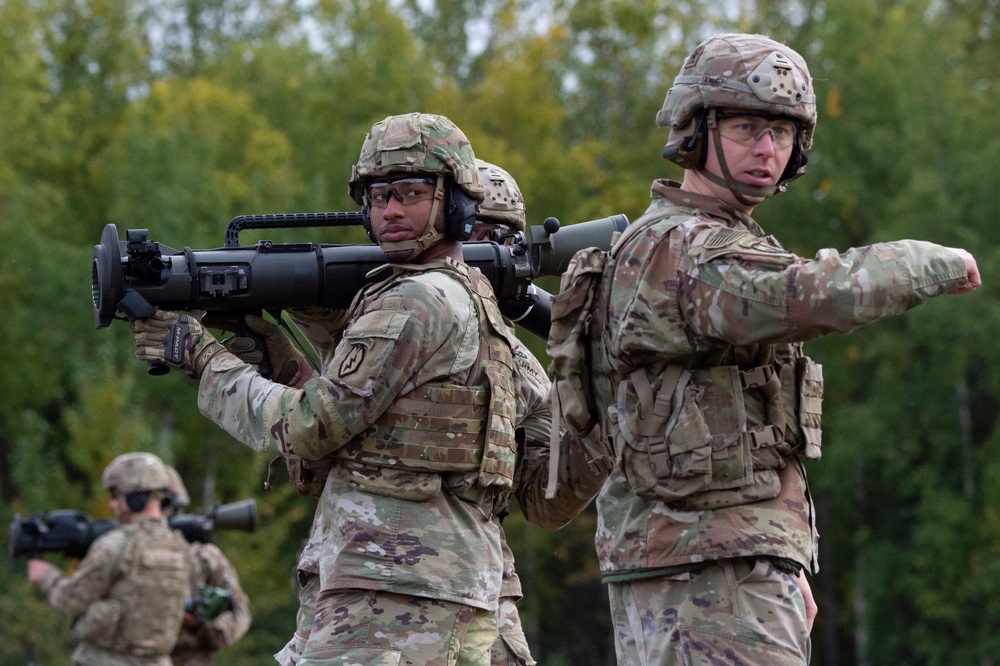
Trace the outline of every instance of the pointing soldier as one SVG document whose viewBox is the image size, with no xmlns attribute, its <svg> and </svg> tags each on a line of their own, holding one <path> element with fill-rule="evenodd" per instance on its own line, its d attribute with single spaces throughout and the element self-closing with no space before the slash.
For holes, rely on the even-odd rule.
<svg viewBox="0 0 1000 666">
<path fill-rule="evenodd" d="M 609 595 L 619 664 L 807 664 L 810 652 L 809 630 L 815 609 L 804 573 L 817 571 L 817 534 L 802 461 L 820 458 L 821 368 L 803 354 L 801 342 L 833 331 L 844 332 L 902 312 L 937 295 L 969 292 L 981 284 L 976 262 L 968 252 L 909 239 L 845 251 L 823 250 L 810 260 L 787 251 L 750 217 L 755 207 L 803 174 L 816 123 L 816 102 L 806 62 L 793 49 L 760 35 L 728 34 L 710 38 L 689 54 L 656 119 L 669 130 L 664 156 L 686 169 L 682 183 L 659 179 L 652 184 L 652 204 L 612 250 L 593 312 L 593 385 L 602 432 L 612 437 L 618 465 L 598 497 L 597 551 Z"/>
<path fill-rule="evenodd" d="M 72 635 L 78 644 L 72 656 L 73 664 L 84 666 L 171 666 L 170 655 L 180 631 L 189 582 L 188 545 L 183 536 L 171 530 L 161 511 L 161 501 L 168 494 L 169 482 L 165 464 L 151 453 L 129 453 L 116 457 L 104 470 L 101 484 L 111 492 L 110 505 L 120 525 L 96 539 L 71 576 L 65 576 L 53 565 L 45 560 L 33 559 L 28 561 L 28 578 L 46 591 L 53 608 L 74 616 Z"/>
</svg>

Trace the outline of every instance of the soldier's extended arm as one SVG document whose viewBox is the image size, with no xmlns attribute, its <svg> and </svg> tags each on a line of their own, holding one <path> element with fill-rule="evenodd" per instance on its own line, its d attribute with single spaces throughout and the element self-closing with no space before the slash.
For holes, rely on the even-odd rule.
<svg viewBox="0 0 1000 666">
<path fill-rule="evenodd" d="M 626 354 L 656 354 L 665 348 L 680 354 L 697 351 L 702 340 L 723 340 L 735 345 L 808 340 L 828 332 L 847 332 L 874 321 L 902 313 L 936 295 L 967 290 L 978 277 L 978 270 L 959 252 L 927 242 L 907 240 L 852 249 L 842 253 L 827 248 L 811 259 L 802 258 L 748 231 L 705 225 L 693 220 L 672 230 L 667 239 L 651 249 L 640 239 L 623 253 L 617 273 L 615 291 L 634 292 L 612 337 Z M 696 335 L 677 337 L 678 330 L 691 330 Z"/>
</svg>

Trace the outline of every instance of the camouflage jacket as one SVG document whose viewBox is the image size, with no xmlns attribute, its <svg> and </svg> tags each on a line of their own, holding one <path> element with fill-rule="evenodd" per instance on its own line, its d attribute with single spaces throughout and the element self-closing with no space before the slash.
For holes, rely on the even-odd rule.
<svg viewBox="0 0 1000 666">
<path fill-rule="evenodd" d="M 189 581 L 188 545 L 182 536 L 169 528 L 165 519 L 140 518 L 98 537 L 70 577 L 51 572 L 41 583 L 55 609 L 74 616 L 72 635 L 79 643 L 73 655 L 73 664 L 103 666 L 170 666 L 169 655 L 180 631 Z"/>
<path fill-rule="evenodd" d="M 605 579 L 618 579 L 647 570 L 708 560 L 755 555 L 788 558 L 816 570 L 816 533 L 804 470 L 795 451 L 779 450 L 772 462 L 776 473 L 776 494 L 771 498 L 718 508 L 698 509 L 655 498 L 640 497 L 625 479 L 621 452 L 627 448 L 617 421 L 606 409 L 628 402 L 623 380 L 640 370 L 652 387 L 672 367 L 692 372 L 718 366 L 752 368 L 780 356 L 792 361 L 802 359 L 800 343 L 825 333 L 849 331 L 868 323 L 901 313 L 962 283 L 967 275 L 962 257 L 939 246 L 911 240 L 877 244 L 840 253 L 828 248 L 809 260 L 789 253 L 752 220 L 716 200 L 682 190 L 672 181 L 654 181 L 652 203 L 645 214 L 664 217 L 624 243 L 614 261 L 611 278 L 603 283 L 594 315 L 601 335 L 593 337 L 595 365 L 595 391 L 606 431 L 613 434 L 618 465 L 597 500 L 599 522 L 595 541 Z M 703 389 L 694 387 L 684 393 L 684 401 Z M 676 424 L 683 422 L 688 412 L 681 410 Z"/>
<path fill-rule="evenodd" d="M 517 427 L 523 430 L 524 443 L 520 453 L 515 481 L 515 496 L 527 521 L 545 529 L 560 529 L 584 509 L 597 494 L 607 477 L 607 473 L 593 466 L 580 448 L 575 447 L 565 434 L 559 441 L 560 449 L 557 490 L 554 497 L 547 499 L 545 493 L 550 454 L 549 443 L 552 415 L 549 397 L 551 381 L 538 360 L 519 340 L 514 350 L 517 405 Z"/>
<path fill-rule="evenodd" d="M 432 381 L 464 386 L 476 367 L 481 343 L 479 316 L 468 286 L 473 276 L 467 265 L 446 261 L 422 267 L 396 266 L 394 275 L 381 284 L 371 285 L 360 293 L 338 344 L 325 346 L 321 375 L 308 381 L 301 390 L 269 382 L 229 353 L 218 354 L 200 381 L 199 403 L 203 413 L 249 446 L 307 459 L 324 461 L 372 427 L 400 397 Z M 464 493 L 475 493 L 476 472 L 438 474 L 437 490 L 429 486 L 425 495 L 408 498 L 365 491 L 367 470 L 334 457 L 320 499 L 317 542 L 321 589 L 376 589 L 453 601 L 491 610 L 497 609 L 502 571 L 500 529 L 490 512 Z M 407 470 L 381 470 L 383 484 L 397 473 L 401 485 L 410 482 Z"/>
<path fill-rule="evenodd" d="M 515 479 L 515 496 L 528 521 L 547 529 L 556 529 L 563 526 L 587 506 L 597 493 L 607 476 L 591 468 L 587 461 L 578 455 L 571 455 L 569 441 L 562 441 L 563 452 L 560 458 L 559 487 L 555 498 L 546 499 L 544 495 L 549 453 L 548 442 L 551 420 L 549 400 L 550 381 L 542 365 L 520 340 L 515 340 L 514 359 L 516 402 L 516 427 L 523 432 L 524 444 L 520 451 Z M 320 358 L 330 355 L 336 348 L 348 319 L 346 311 L 313 310 L 290 313 L 292 320 Z M 301 553 L 296 569 L 318 575 L 321 549 L 319 527 L 322 507 L 319 503 L 307 543 Z M 522 597 L 522 588 L 514 566 L 514 555 L 504 540 L 502 544 L 503 562 L 501 597 L 518 598 Z"/>
<path fill-rule="evenodd" d="M 172 657 L 175 666 L 189 666 L 212 663 L 212 653 L 235 643 L 247 633 L 252 619 L 248 597 L 242 588 L 236 570 L 222 551 L 214 543 L 190 543 L 191 577 L 190 596 L 198 595 L 199 587 L 220 588 L 231 593 L 231 608 L 224 611 L 214 619 L 194 627 L 183 626 Z"/>
</svg>

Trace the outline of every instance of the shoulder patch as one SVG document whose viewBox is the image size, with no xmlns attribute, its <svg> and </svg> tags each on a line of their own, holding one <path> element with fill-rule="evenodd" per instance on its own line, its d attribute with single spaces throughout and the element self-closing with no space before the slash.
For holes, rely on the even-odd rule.
<svg viewBox="0 0 1000 666">
<path fill-rule="evenodd" d="M 733 256 L 759 262 L 785 264 L 792 263 L 797 257 L 767 237 L 759 237 L 745 230 L 728 228 L 714 229 L 705 236 L 700 244 L 692 244 L 689 251 L 690 256 L 700 256 L 700 262 L 709 262 L 722 256 Z"/>
<path fill-rule="evenodd" d="M 348 376 L 356 372 L 363 364 L 366 352 L 366 345 L 359 343 L 354 343 L 350 351 L 341 363 L 338 372 L 341 378 Z"/>
</svg>

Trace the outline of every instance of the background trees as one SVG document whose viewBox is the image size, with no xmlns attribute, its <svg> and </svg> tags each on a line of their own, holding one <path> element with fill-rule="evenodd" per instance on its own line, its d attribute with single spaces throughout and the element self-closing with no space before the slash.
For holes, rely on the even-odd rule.
<svg viewBox="0 0 1000 666">
<path fill-rule="evenodd" d="M 87 291 L 91 250 L 105 224 L 150 229 L 150 237 L 177 248 L 221 246 L 227 220 L 246 213 L 354 210 L 345 185 L 367 127 L 386 115 L 418 110 L 447 114 L 468 133 L 479 156 L 506 167 L 522 185 L 532 225 L 551 215 L 569 224 L 621 212 L 634 219 L 645 209 L 651 179 L 680 174 L 658 157 L 666 136 L 652 121 L 684 54 L 708 34 L 730 30 L 765 32 L 803 52 L 815 77 L 821 117 L 807 175 L 757 212 L 763 225 L 801 255 L 909 236 L 969 248 L 979 259 L 986 285 L 973 296 L 938 301 L 891 322 L 813 343 L 810 351 L 826 368 L 824 460 L 809 466 L 820 520 L 823 570 L 812 580 L 821 610 L 814 636 L 814 664 L 993 664 L 1000 660 L 1000 558 L 998 382 L 995 216 L 1000 166 L 997 11 L 984 0 L 741 0 L 734 2 L 639 0 L 353 0 L 292 3 L 257 0 L 0 0 L 0 336 L 6 351 L 0 384 L 0 519 L 68 507 L 107 517 L 99 471 L 118 452 L 152 450 L 179 467 L 196 507 L 256 496 L 260 521 L 257 533 L 219 533 L 251 596 L 256 621 L 248 637 L 219 656 L 220 664 L 267 664 L 292 632 L 296 603 L 291 570 L 314 507 L 283 484 L 263 494 L 266 459 L 239 445 L 197 413 L 192 383 L 180 376 L 151 378 L 137 362 L 124 324 L 95 331 Z M 506 524 L 527 592 L 521 607 L 536 656 L 542 664 L 610 664 L 614 660 L 604 594 L 592 548 L 594 516 L 588 511 L 558 533 L 533 529 L 515 511 Z M 23 561 L 0 560 L 0 664 L 64 664 L 69 653 L 67 622 L 25 583 Z M 319 230 L 283 234 L 282 239 L 365 242 L 359 230 Z M 545 345 L 525 333 L 525 340 L 541 356 Z"/>
</svg>

